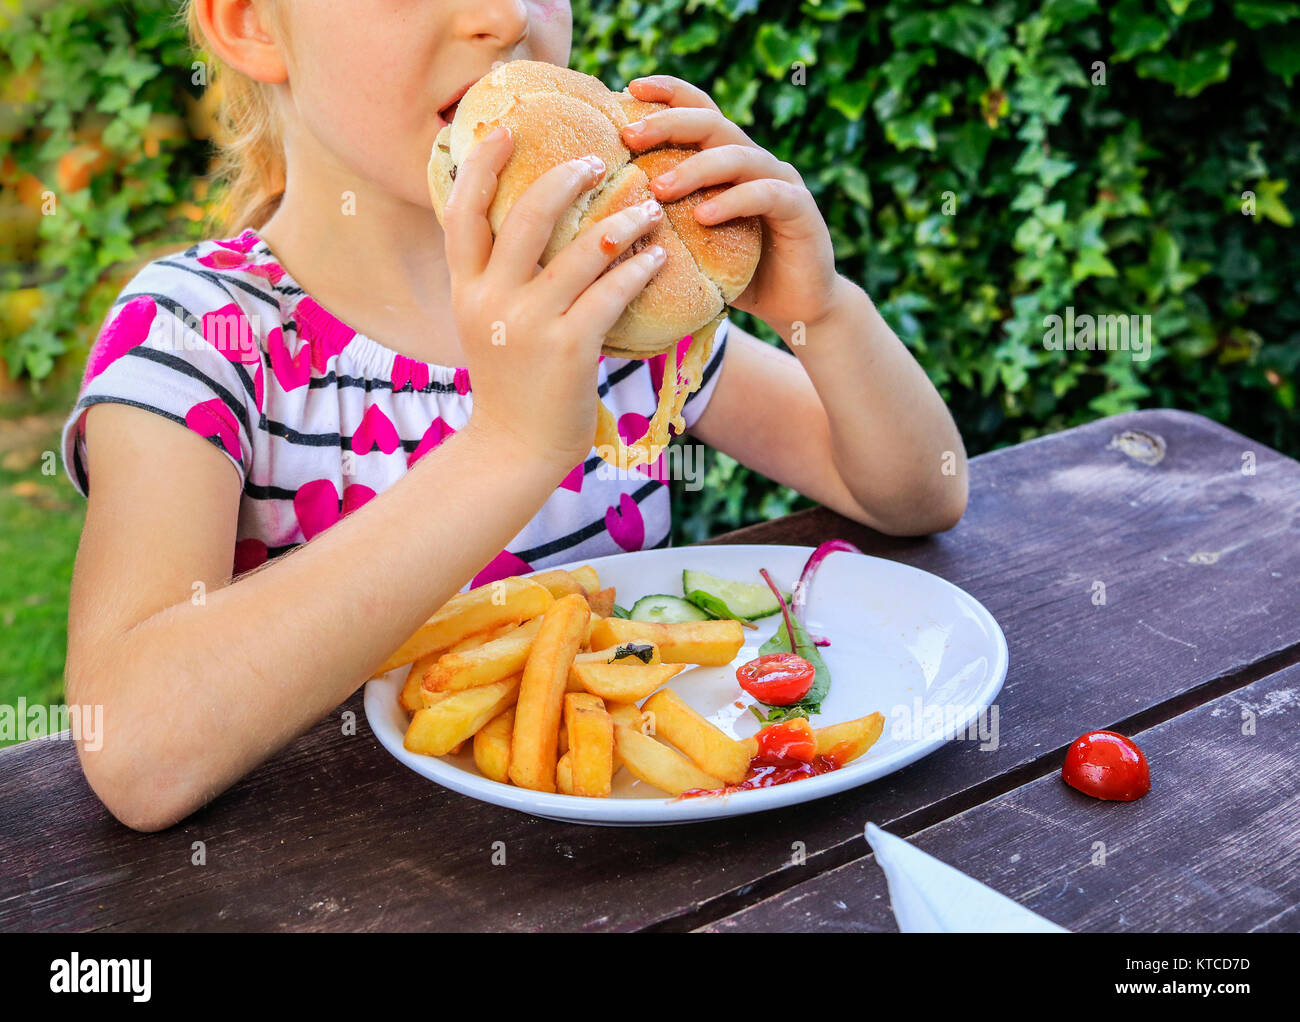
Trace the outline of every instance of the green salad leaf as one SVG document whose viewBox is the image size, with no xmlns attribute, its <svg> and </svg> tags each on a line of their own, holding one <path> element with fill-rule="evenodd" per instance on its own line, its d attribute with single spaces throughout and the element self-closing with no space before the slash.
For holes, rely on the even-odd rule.
<svg viewBox="0 0 1300 1022">
<path fill-rule="evenodd" d="M 760 655 L 781 652 L 794 652 L 813 665 L 815 672 L 813 684 L 808 693 L 797 703 L 784 707 L 771 707 L 765 719 L 768 724 L 798 716 L 807 716 L 820 712 L 820 704 L 828 693 L 831 681 L 830 673 L 817 647 L 802 624 L 791 618 L 791 626 L 795 632 L 793 649 L 784 619 L 773 634 L 760 648 Z"/>
<path fill-rule="evenodd" d="M 719 619 L 731 619 L 743 621 L 746 620 L 731 610 L 725 602 L 719 597 L 698 588 L 685 594 L 685 599 L 713 617 Z"/>
</svg>

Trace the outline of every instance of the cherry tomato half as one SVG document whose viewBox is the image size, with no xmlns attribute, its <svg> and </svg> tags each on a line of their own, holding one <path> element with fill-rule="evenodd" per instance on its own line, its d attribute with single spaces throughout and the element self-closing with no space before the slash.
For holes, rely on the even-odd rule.
<svg viewBox="0 0 1300 1022">
<path fill-rule="evenodd" d="M 1148 762 L 1140 749 L 1130 738 L 1105 730 L 1091 732 L 1078 738 L 1068 750 L 1061 776 L 1066 783 L 1085 794 L 1104 800 L 1131 801 L 1143 797 L 1151 788 Z"/>
<path fill-rule="evenodd" d="M 739 667 L 736 672 L 737 680 L 743 689 L 765 704 L 776 706 L 789 706 L 803 698 L 811 688 L 814 680 L 815 669 L 811 663 L 796 654 L 787 651 L 760 656 Z"/>
<path fill-rule="evenodd" d="M 765 764 L 783 765 L 796 762 L 809 764 L 816 758 L 817 742 L 813 728 L 807 718 L 796 718 L 767 726 L 756 734 L 758 752 L 755 759 Z"/>
</svg>

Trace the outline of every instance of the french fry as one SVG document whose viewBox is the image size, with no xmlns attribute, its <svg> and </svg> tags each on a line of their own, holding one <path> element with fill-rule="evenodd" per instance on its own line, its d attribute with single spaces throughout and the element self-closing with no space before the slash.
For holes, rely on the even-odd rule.
<svg viewBox="0 0 1300 1022">
<path fill-rule="evenodd" d="M 523 578 L 511 577 L 492 582 L 455 596 L 426 621 L 376 672 L 377 676 L 434 652 L 445 651 L 468 636 L 509 623 L 518 623 L 544 613 L 555 600 L 544 586 Z"/>
<path fill-rule="evenodd" d="M 649 659 L 644 661 L 637 656 L 631 655 L 615 658 L 615 654 L 620 649 L 620 645 L 612 645 L 602 649 L 597 649 L 586 652 L 580 653 L 575 657 L 575 663 L 611 663 L 621 666 L 632 666 L 655 665 L 663 662 L 658 646 L 653 643 L 638 643 L 638 645 L 649 646 Z"/>
<path fill-rule="evenodd" d="M 706 773 L 676 751 L 622 722 L 614 724 L 615 745 L 623 765 L 638 779 L 675 796 L 694 789 L 712 790 L 724 787 L 724 782 Z"/>
<path fill-rule="evenodd" d="M 418 696 L 421 702 L 422 708 L 429 708 L 443 701 L 454 693 L 448 692 L 436 692 L 420 686 Z"/>
<path fill-rule="evenodd" d="M 492 719 L 475 734 L 473 740 L 473 751 L 476 767 L 486 777 L 502 783 L 507 783 L 515 709 L 511 707 Z"/>
<path fill-rule="evenodd" d="M 590 644 L 595 649 L 632 642 L 649 642 L 657 645 L 663 662 L 717 666 L 725 666 L 730 664 L 744 644 L 743 628 L 738 621 L 728 619 L 677 623 L 641 622 L 605 616 L 591 627 Z"/>
<path fill-rule="evenodd" d="M 432 691 L 455 691 L 492 683 L 522 671 L 537 633 L 541 626 L 541 618 L 536 618 L 513 629 L 501 637 L 461 652 L 446 652 L 423 672 L 423 687 Z"/>
<path fill-rule="evenodd" d="M 564 717 L 569 739 L 569 750 L 566 756 L 570 762 L 572 794 L 590 797 L 609 797 L 613 770 L 614 741 L 612 720 L 600 698 L 587 693 L 567 693 L 564 698 Z"/>
<path fill-rule="evenodd" d="M 520 624 L 513 621 L 508 621 L 496 627 L 472 634 L 449 647 L 441 655 L 448 653 L 458 653 L 477 648 L 488 642 L 499 638 L 520 627 Z"/>
<path fill-rule="evenodd" d="M 436 653 L 430 653 L 414 661 L 411 666 L 399 695 L 399 704 L 409 714 L 413 714 L 424 706 L 421 696 L 421 688 L 424 672 L 434 664 L 442 654 Z"/>
<path fill-rule="evenodd" d="M 813 730 L 817 745 L 815 754 L 832 759 L 841 766 L 863 755 L 879 738 L 883 730 L 885 719 L 879 712 L 860 718 Z M 741 741 L 751 758 L 758 754 L 758 743 L 754 736 Z"/>
<path fill-rule="evenodd" d="M 642 699 L 654 692 L 683 670 L 684 664 L 641 665 L 638 660 L 635 666 L 601 663 L 584 663 L 575 661 L 572 670 L 585 691 L 601 697 L 619 702 L 631 703 Z"/>
<path fill-rule="evenodd" d="M 573 573 L 564 569 L 549 569 L 526 576 L 529 580 L 545 586 L 556 600 L 565 595 L 576 594 L 586 596 L 587 590 Z"/>
<path fill-rule="evenodd" d="M 514 727 L 509 778 L 517 786 L 545 792 L 555 792 L 558 737 L 569 668 L 586 634 L 590 613 L 585 597 L 574 594 L 557 599 L 546 612 L 523 671 Z"/>
<path fill-rule="evenodd" d="M 643 713 L 654 715 L 656 734 L 670 742 L 684 753 L 705 772 L 729 784 L 737 784 L 745 778 L 751 758 L 745 744 L 727 735 L 688 705 L 672 689 L 663 689 L 651 696 L 643 705 Z"/>
<path fill-rule="evenodd" d="M 614 723 L 622 723 L 638 731 L 642 729 L 644 717 L 639 707 L 632 703 L 622 703 L 606 701 L 606 709 Z M 612 771 L 616 775 L 623 764 L 615 742 Z"/>
<path fill-rule="evenodd" d="M 558 758 L 556 772 L 556 788 L 561 794 L 574 795 L 572 770 L 570 757 L 567 753 Z"/>
<path fill-rule="evenodd" d="M 640 731 L 643 719 L 643 714 L 639 707 L 632 703 L 622 703 L 606 700 L 606 710 L 611 716 L 615 723 L 623 723 Z"/>
<path fill-rule="evenodd" d="M 816 729 L 817 755 L 832 759 L 841 766 L 861 756 L 872 747 L 882 734 L 885 721 L 884 715 L 877 712 L 864 717 Z"/>
<path fill-rule="evenodd" d="M 614 587 L 608 587 L 587 595 L 589 604 L 593 613 L 598 614 L 602 617 L 607 617 L 612 614 L 616 595 Z"/>
<path fill-rule="evenodd" d="M 612 661 L 621 666 L 642 666 L 642 661 L 636 657 L 625 657 L 614 660 L 614 655 L 618 647 L 612 646 L 604 650 L 588 651 L 578 653 L 570 670 L 567 691 L 582 692 L 587 691 L 586 687 L 581 683 L 574 668 L 577 664 L 584 663 L 606 664 Z M 649 664 L 656 665 L 662 663 L 658 649 L 654 644 L 647 644 L 651 646 Z"/>
<path fill-rule="evenodd" d="M 434 705 L 423 708 L 414 714 L 405 736 L 404 745 L 409 751 L 434 756 L 445 755 L 515 703 L 520 693 L 521 678 L 516 676 L 496 683 L 447 695 Z"/>
<path fill-rule="evenodd" d="M 418 659 L 412 665 L 399 696 L 399 702 L 405 711 L 412 714 L 423 706 L 431 704 L 422 699 L 421 690 L 424 674 L 445 654 L 434 652 Z M 512 622 L 507 622 L 499 627 L 469 636 L 449 649 L 447 653 L 457 653 L 480 646 L 520 626 Z"/>
<path fill-rule="evenodd" d="M 571 573 L 583 586 L 588 593 L 593 593 L 601 588 L 600 581 L 596 569 L 589 565 L 585 565 L 572 570 Z"/>
</svg>

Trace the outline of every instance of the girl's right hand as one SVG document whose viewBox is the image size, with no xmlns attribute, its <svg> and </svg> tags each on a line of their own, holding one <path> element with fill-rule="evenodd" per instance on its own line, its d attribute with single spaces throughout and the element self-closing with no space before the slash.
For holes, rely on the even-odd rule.
<svg viewBox="0 0 1300 1022">
<path fill-rule="evenodd" d="M 559 219 L 581 193 L 601 181 L 605 167 L 597 157 L 571 161 L 550 169 L 529 186 L 511 208 L 495 241 L 486 215 L 497 190 L 497 176 L 514 148 L 508 130 L 500 126 L 473 150 L 460 166 L 443 215 L 454 316 L 473 386 L 472 425 L 510 438 L 530 455 L 554 461 L 558 472 L 566 472 L 585 458 L 594 443 L 597 415 L 597 363 L 606 333 L 664 263 L 663 249 L 655 245 L 609 270 L 610 263 L 662 220 L 663 210 L 655 200 L 614 213 L 576 236 L 541 270 L 538 263 Z M 614 243 L 602 251 L 603 236 Z"/>
</svg>

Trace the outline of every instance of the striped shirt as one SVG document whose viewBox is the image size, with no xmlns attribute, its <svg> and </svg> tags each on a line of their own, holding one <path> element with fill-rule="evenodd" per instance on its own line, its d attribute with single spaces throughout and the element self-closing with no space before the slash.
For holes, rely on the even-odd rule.
<svg viewBox="0 0 1300 1022">
<path fill-rule="evenodd" d="M 231 240 L 208 241 L 146 265 L 122 291 L 91 350 L 78 400 L 62 431 L 64 468 L 79 493 L 87 495 L 90 475 L 84 436 L 85 410 L 108 401 L 147 409 L 200 435 L 225 455 L 239 473 L 242 489 L 232 570 L 238 575 L 305 543 L 400 479 L 414 463 L 468 423 L 474 402 L 468 370 L 413 360 L 346 326 L 300 288 L 257 233 L 250 230 Z M 664 461 L 635 470 L 615 472 L 594 451 L 570 472 L 527 525 L 465 585 L 476 585 L 557 563 L 668 545 L 672 518 Z M 599 392 L 628 441 L 642 435 L 654 410 L 667 356 L 644 360 L 602 357 L 598 370 Z M 723 320 L 700 389 L 686 402 L 683 414 L 688 429 L 708 404 L 725 349 L 727 322 Z"/>
</svg>

